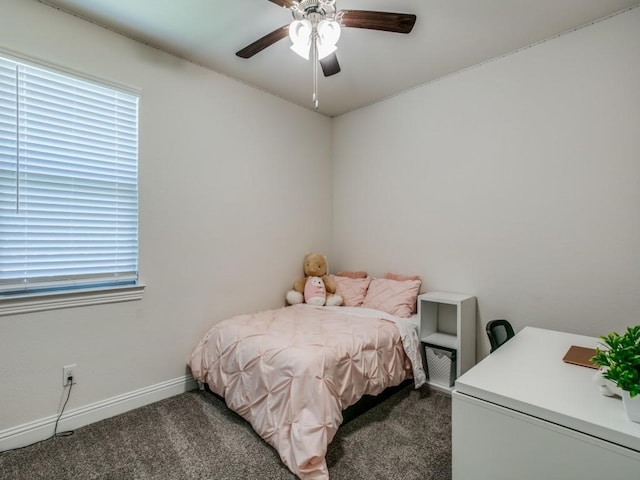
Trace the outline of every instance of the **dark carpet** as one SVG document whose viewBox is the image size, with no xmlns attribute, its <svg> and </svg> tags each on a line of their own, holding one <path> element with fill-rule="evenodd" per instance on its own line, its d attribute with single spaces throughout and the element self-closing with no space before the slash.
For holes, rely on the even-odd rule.
<svg viewBox="0 0 640 480">
<path fill-rule="evenodd" d="M 78 429 L 72 436 L 55 438 L 18 450 L 0 454 L 0 479 L 157 479 L 292 480 L 296 478 L 281 462 L 276 451 L 258 437 L 247 422 L 229 410 L 221 400 L 205 391 L 191 391 Z M 416 390 L 410 385 L 341 427 L 328 449 L 327 458 L 331 480 L 447 480 L 451 478 L 451 400 L 449 396 L 423 388 Z"/>
</svg>

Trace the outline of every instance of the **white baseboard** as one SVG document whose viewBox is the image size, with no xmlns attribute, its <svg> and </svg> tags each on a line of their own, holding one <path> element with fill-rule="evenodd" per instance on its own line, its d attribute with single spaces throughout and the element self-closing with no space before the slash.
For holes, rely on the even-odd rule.
<svg viewBox="0 0 640 480">
<path fill-rule="evenodd" d="M 448 395 L 452 395 L 451 394 L 453 387 L 451 387 L 432 382 L 427 382 L 430 389 L 434 390 L 439 391 Z"/>
<path fill-rule="evenodd" d="M 140 407 L 197 388 L 195 380 L 189 375 L 181 377 L 130 392 L 65 412 L 58 423 L 58 432 L 72 430 Z M 0 432 L 0 451 L 18 448 L 52 437 L 58 414 L 7 429 Z"/>
</svg>

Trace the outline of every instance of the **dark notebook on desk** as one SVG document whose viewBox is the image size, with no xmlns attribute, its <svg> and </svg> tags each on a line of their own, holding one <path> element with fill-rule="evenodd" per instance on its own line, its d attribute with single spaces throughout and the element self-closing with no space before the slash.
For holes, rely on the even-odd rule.
<svg viewBox="0 0 640 480">
<path fill-rule="evenodd" d="M 583 347 L 574 345 L 570 347 L 563 358 L 564 362 L 578 365 L 595 369 L 600 368 L 590 360 L 596 353 L 596 349 L 592 348 Z"/>
</svg>

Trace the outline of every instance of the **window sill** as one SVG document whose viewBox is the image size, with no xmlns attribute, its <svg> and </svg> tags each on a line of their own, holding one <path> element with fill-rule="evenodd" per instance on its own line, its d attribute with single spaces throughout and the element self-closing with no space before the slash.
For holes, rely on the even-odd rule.
<svg viewBox="0 0 640 480">
<path fill-rule="evenodd" d="M 138 284 L 134 286 L 113 287 L 95 290 L 80 290 L 57 293 L 33 294 L 1 299 L 0 304 L 0 316 L 19 314 L 66 308 L 140 300 L 143 295 L 145 285 Z"/>
</svg>

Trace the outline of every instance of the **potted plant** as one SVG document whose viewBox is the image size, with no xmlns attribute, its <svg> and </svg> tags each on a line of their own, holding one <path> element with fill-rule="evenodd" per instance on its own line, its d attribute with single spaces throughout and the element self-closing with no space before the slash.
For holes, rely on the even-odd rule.
<svg viewBox="0 0 640 480">
<path fill-rule="evenodd" d="M 640 423 L 640 325 L 629 327 L 623 335 L 613 332 L 600 337 L 603 341 L 603 348 L 596 346 L 596 354 L 591 360 L 602 369 L 604 377 L 611 381 L 622 390 L 622 397 L 627 415 L 632 421 Z"/>
</svg>

